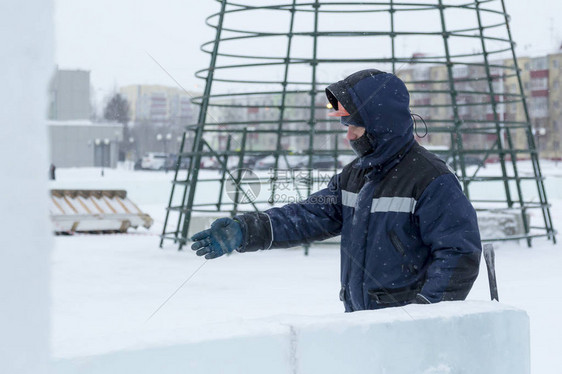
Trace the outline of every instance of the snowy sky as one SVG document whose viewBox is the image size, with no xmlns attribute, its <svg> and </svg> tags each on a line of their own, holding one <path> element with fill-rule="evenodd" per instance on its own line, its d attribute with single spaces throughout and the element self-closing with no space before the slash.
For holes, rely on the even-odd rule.
<svg viewBox="0 0 562 374">
<path fill-rule="evenodd" d="M 207 67 L 210 57 L 199 50 L 200 44 L 213 38 L 214 31 L 204 23 L 206 17 L 219 10 L 220 4 L 214 0 L 117 0 L 54 0 L 55 5 L 56 45 L 56 62 L 61 68 L 90 70 L 96 99 L 101 100 L 117 86 L 129 84 L 158 84 L 175 85 L 169 76 L 150 58 L 149 53 L 163 66 L 188 90 L 201 90 L 202 81 L 194 78 L 195 71 Z M 562 25 L 554 21 L 555 14 L 562 14 L 562 0 L 506 0 L 506 6 L 512 18 L 513 37 L 518 44 L 518 55 L 537 55 L 553 51 L 560 43 L 562 36 Z M 286 3 L 277 1 L 271 4 Z"/>
</svg>

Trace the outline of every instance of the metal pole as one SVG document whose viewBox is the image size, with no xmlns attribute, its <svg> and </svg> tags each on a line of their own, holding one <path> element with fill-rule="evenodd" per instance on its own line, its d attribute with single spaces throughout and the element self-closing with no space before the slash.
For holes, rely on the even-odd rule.
<svg viewBox="0 0 562 374">
<path fill-rule="evenodd" d="M 288 39 L 287 46 L 287 50 L 285 60 L 285 69 L 282 84 L 281 101 L 280 105 L 279 122 L 277 129 L 277 139 L 274 166 L 274 172 L 271 196 L 269 200 L 270 204 L 273 205 L 275 201 L 275 192 L 277 183 L 278 175 L 279 156 L 282 149 L 283 119 L 284 120 L 287 91 L 288 77 L 290 62 L 291 50 L 293 37 L 293 33 L 295 13 L 295 8 L 296 0 L 293 0 L 291 9 L 290 10 L 290 20 L 289 31 L 287 35 Z"/>
<path fill-rule="evenodd" d="M 224 157 L 224 163 L 221 167 L 221 173 L 222 175 L 221 179 L 218 199 L 217 206 L 217 210 L 221 211 L 220 210 L 222 201 L 222 197 L 224 190 L 224 186 L 226 178 L 226 173 L 228 166 L 228 155 L 231 149 L 231 145 L 232 135 L 229 134 L 227 139 L 226 150 Z"/>
<path fill-rule="evenodd" d="M 446 63 L 448 74 L 448 79 L 450 90 L 451 104 L 453 111 L 455 126 L 455 140 L 459 157 L 462 179 L 464 193 L 469 198 L 469 193 L 467 177 L 463 151 L 463 142 L 461 130 L 460 130 L 463 125 L 463 122 L 460 117 L 458 112 L 457 93 L 455 86 L 455 83 L 453 75 L 453 66 L 454 64 L 451 60 L 448 38 L 451 36 L 446 27 L 444 11 L 445 7 L 442 0 L 439 0 L 439 4 L 438 8 L 440 14 L 444 45 L 447 63 Z"/>
<path fill-rule="evenodd" d="M 247 130 L 245 127 L 242 134 L 242 140 L 240 149 L 238 166 L 237 175 L 235 182 L 236 189 L 234 203 L 231 213 L 232 217 L 236 215 L 238 211 L 238 206 L 240 198 L 240 184 L 242 176 L 243 168 L 243 162 L 247 137 Z"/>
<path fill-rule="evenodd" d="M 476 12 L 479 28 L 480 37 L 483 54 L 485 65 L 486 76 L 488 81 L 489 97 L 491 103 L 498 140 L 497 144 L 500 151 L 499 158 L 500 156 L 500 164 L 503 175 L 507 175 L 507 171 L 506 166 L 503 143 L 503 136 L 502 125 L 499 118 L 497 104 L 495 96 L 495 90 L 493 86 L 493 78 L 490 69 L 488 58 L 488 54 L 485 41 L 484 31 L 480 11 L 480 0 L 476 0 Z M 504 185 L 508 207 L 512 207 L 513 203 L 511 196 L 508 180 L 504 180 Z M 515 161 L 513 155 L 512 157 L 512 161 L 515 171 Z M 522 195 L 520 193 L 519 197 L 522 204 L 523 202 Z M 503 74 L 499 74 L 499 79 L 503 79 Z M 527 229 L 526 219 L 524 220 L 525 229 Z"/>
<path fill-rule="evenodd" d="M 393 74 L 396 74 L 396 65 L 395 44 L 395 39 L 396 37 L 394 19 L 395 12 L 394 5 L 394 0 L 390 0 L 390 8 L 389 12 L 390 16 L 390 29 L 391 27 L 390 34 L 391 41 L 392 63 L 392 70 Z"/>
<path fill-rule="evenodd" d="M 187 202 L 182 229 L 182 238 L 187 238 L 195 194 L 195 191 L 198 178 L 203 144 L 202 140 L 210 98 L 211 89 L 214 75 L 223 22 L 227 0 L 221 0 L 221 8 L 218 22 L 213 50 L 211 57 L 211 62 L 208 71 L 205 89 L 199 115 L 198 124 L 195 136 L 193 149 L 197 152 L 190 166 L 191 174 L 191 178 L 189 181 L 189 189 Z M 181 249 L 183 243 L 179 245 Z"/>
<path fill-rule="evenodd" d="M 160 238 L 159 247 L 162 248 L 164 239 L 166 234 L 166 230 L 173 201 L 174 192 L 175 192 L 176 183 L 172 183 L 172 188 L 169 199 L 168 204 L 168 208 L 166 209 L 166 213 L 162 233 Z M 182 154 L 185 142 L 186 137 L 186 133 L 184 130 L 183 134 L 177 161 L 176 161 L 174 178 L 174 182 L 177 181 L 179 171 L 182 159 Z M 179 222 L 174 232 L 174 236 L 177 240 Z M 182 212 L 180 210 L 179 214 L 181 219 Z"/>
<path fill-rule="evenodd" d="M 319 0 L 315 0 L 315 3 L 312 5 L 314 9 L 314 26 L 312 59 L 310 63 L 312 70 L 310 97 L 310 114 L 309 125 L 310 131 L 309 135 L 308 162 L 308 178 L 309 182 L 307 188 L 307 196 L 311 195 L 312 184 L 310 183 L 312 180 L 312 167 L 314 144 L 316 121 L 316 93 L 317 67 L 318 63 L 317 58 L 318 32 L 318 21 L 319 13 L 318 13 L 320 6 Z"/>
<path fill-rule="evenodd" d="M 514 45 L 516 43 L 512 42 L 510 44 L 510 48 L 516 71 L 517 79 L 521 95 L 522 103 L 527 123 L 526 132 L 530 155 L 536 180 L 537 188 L 542 209 L 543 218 L 545 223 L 545 228 L 549 237 L 552 238 L 554 244 L 556 243 L 555 232 L 553 226 L 551 215 L 547 198 L 541 170 L 532 132 L 530 117 L 524 93 L 524 87 L 521 79 L 520 70 L 518 66 Z M 507 31 L 510 42 L 512 40 L 512 36 L 504 0 L 501 1 Z M 530 246 L 530 240 L 528 242 Z"/>
</svg>

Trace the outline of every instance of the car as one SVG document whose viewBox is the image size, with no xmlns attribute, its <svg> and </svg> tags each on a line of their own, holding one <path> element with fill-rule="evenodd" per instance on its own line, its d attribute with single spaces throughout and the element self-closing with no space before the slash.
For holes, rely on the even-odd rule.
<svg viewBox="0 0 562 374">
<path fill-rule="evenodd" d="M 454 163 L 453 157 L 451 155 L 451 150 L 448 146 L 440 145 L 427 145 L 423 147 L 433 153 L 448 164 L 449 166 L 453 167 Z M 465 166 L 484 166 L 484 160 L 479 157 L 475 155 L 465 154 L 463 158 Z M 460 156 L 457 156 L 457 163 L 460 163 Z"/>
<path fill-rule="evenodd" d="M 349 164 L 354 161 L 357 157 L 355 154 L 342 154 L 338 155 L 338 161 L 341 163 L 342 167 L 343 167 Z"/>
<path fill-rule="evenodd" d="M 134 164 L 134 170 L 142 170 L 142 158 L 140 158 L 136 160 Z"/>
<path fill-rule="evenodd" d="M 335 160 L 334 156 L 326 155 L 313 155 L 312 157 L 311 168 L 321 170 L 328 170 L 336 168 L 343 168 L 343 163 L 339 160 Z M 309 168 L 309 157 L 304 155 L 298 167 L 303 168 Z"/>
<path fill-rule="evenodd" d="M 309 166 L 309 156 L 305 155 L 279 155 L 278 168 L 281 169 L 307 169 Z M 312 158 L 311 168 L 316 169 L 325 170 L 334 169 L 335 164 L 335 160 L 333 156 L 325 155 L 313 155 Z M 275 164 L 275 157 L 271 155 L 256 161 L 254 168 L 257 170 L 266 170 L 274 168 Z M 343 164 L 339 159 L 337 162 L 337 168 L 341 168 Z"/>
<path fill-rule="evenodd" d="M 169 156 L 165 153 L 157 152 L 147 152 L 143 157 L 141 163 L 141 168 L 151 170 L 164 170 L 166 167 L 166 162 Z"/>
<path fill-rule="evenodd" d="M 257 153 L 250 155 L 244 156 L 243 163 L 243 167 L 246 168 L 253 168 L 257 162 L 264 158 L 269 156 L 271 154 L 267 153 Z"/>
<path fill-rule="evenodd" d="M 286 169 L 301 168 L 301 164 L 303 161 L 303 155 L 279 155 L 277 165 L 278 169 Z M 254 165 L 254 170 L 267 170 L 275 168 L 275 156 L 271 155 L 258 160 Z"/>
<path fill-rule="evenodd" d="M 464 165 L 467 166 L 476 166 L 480 167 L 485 166 L 485 162 L 480 158 L 476 156 L 466 155 L 465 154 L 463 158 L 464 160 Z M 452 157 L 447 158 L 447 163 L 452 166 L 454 165 L 454 161 Z M 459 166 L 460 164 L 460 157 L 461 156 L 457 157 L 457 162 Z"/>
<path fill-rule="evenodd" d="M 178 157 L 178 155 L 172 153 L 168 155 L 165 165 L 166 170 L 175 170 Z M 190 157 L 186 156 L 185 156 L 181 158 L 180 169 L 189 169 L 190 163 Z"/>
<path fill-rule="evenodd" d="M 242 168 L 253 169 L 258 161 L 268 156 L 272 153 L 256 153 L 254 154 L 244 155 L 243 161 L 241 166 Z M 240 165 L 240 160 L 239 156 L 234 155 L 229 157 L 228 156 L 227 165 L 227 169 L 230 170 L 237 169 Z"/>
<path fill-rule="evenodd" d="M 203 169 L 218 169 L 220 168 L 220 164 L 218 160 L 215 157 L 211 156 L 205 156 L 200 159 L 200 168 Z"/>
</svg>

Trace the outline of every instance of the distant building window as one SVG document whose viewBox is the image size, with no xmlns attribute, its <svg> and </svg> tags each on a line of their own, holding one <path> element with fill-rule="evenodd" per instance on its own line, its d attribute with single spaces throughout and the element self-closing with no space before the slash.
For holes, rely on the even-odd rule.
<svg viewBox="0 0 562 374">
<path fill-rule="evenodd" d="M 530 63 L 528 62 L 524 64 L 524 68 L 526 71 L 530 70 Z"/>
<path fill-rule="evenodd" d="M 456 78 L 463 78 L 468 77 L 468 68 L 465 66 L 455 66 L 453 69 L 453 77 Z"/>
<path fill-rule="evenodd" d="M 536 118 L 544 118 L 548 117 L 548 102 L 547 97 L 535 97 L 531 99 L 531 117 Z"/>
<path fill-rule="evenodd" d="M 532 59 L 532 70 L 536 71 L 539 70 L 544 70 L 548 69 L 548 64 L 546 56 L 542 57 L 540 57 Z"/>
<path fill-rule="evenodd" d="M 559 81 L 555 81 L 553 84 L 553 87 L 556 91 L 559 87 Z"/>
<path fill-rule="evenodd" d="M 559 61 L 555 59 L 554 61 L 553 59 L 553 66 L 554 68 L 558 68 L 559 66 Z"/>
<path fill-rule="evenodd" d="M 532 79 L 531 82 L 531 89 L 534 91 L 543 90 L 547 90 L 548 88 L 548 78 L 544 77 L 545 78 L 540 78 Z"/>
<path fill-rule="evenodd" d="M 429 71 L 430 70 L 421 68 L 422 69 L 414 69 L 413 74 L 413 79 L 417 81 L 421 81 L 430 79 L 430 76 Z"/>
</svg>

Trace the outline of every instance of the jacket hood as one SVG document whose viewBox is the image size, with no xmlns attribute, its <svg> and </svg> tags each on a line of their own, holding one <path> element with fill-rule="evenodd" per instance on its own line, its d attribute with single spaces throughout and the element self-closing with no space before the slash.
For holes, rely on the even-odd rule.
<svg viewBox="0 0 562 374">
<path fill-rule="evenodd" d="M 348 121 L 364 128 L 375 137 L 376 141 L 373 152 L 361 158 L 356 165 L 361 168 L 377 167 L 381 168 L 396 156 L 401 150 L 408 149 L 414 143 L 413 128 L 413 122 L 409 108 L 409 93 L 405 85 L 397 76 L 374 69 L 370 69 L 357 72 L 340 81 L 329 85 L 326 89 L 326 95 L 333 107 L 338 109 L 338 100 L 350 114 Z"/>
</svg>

